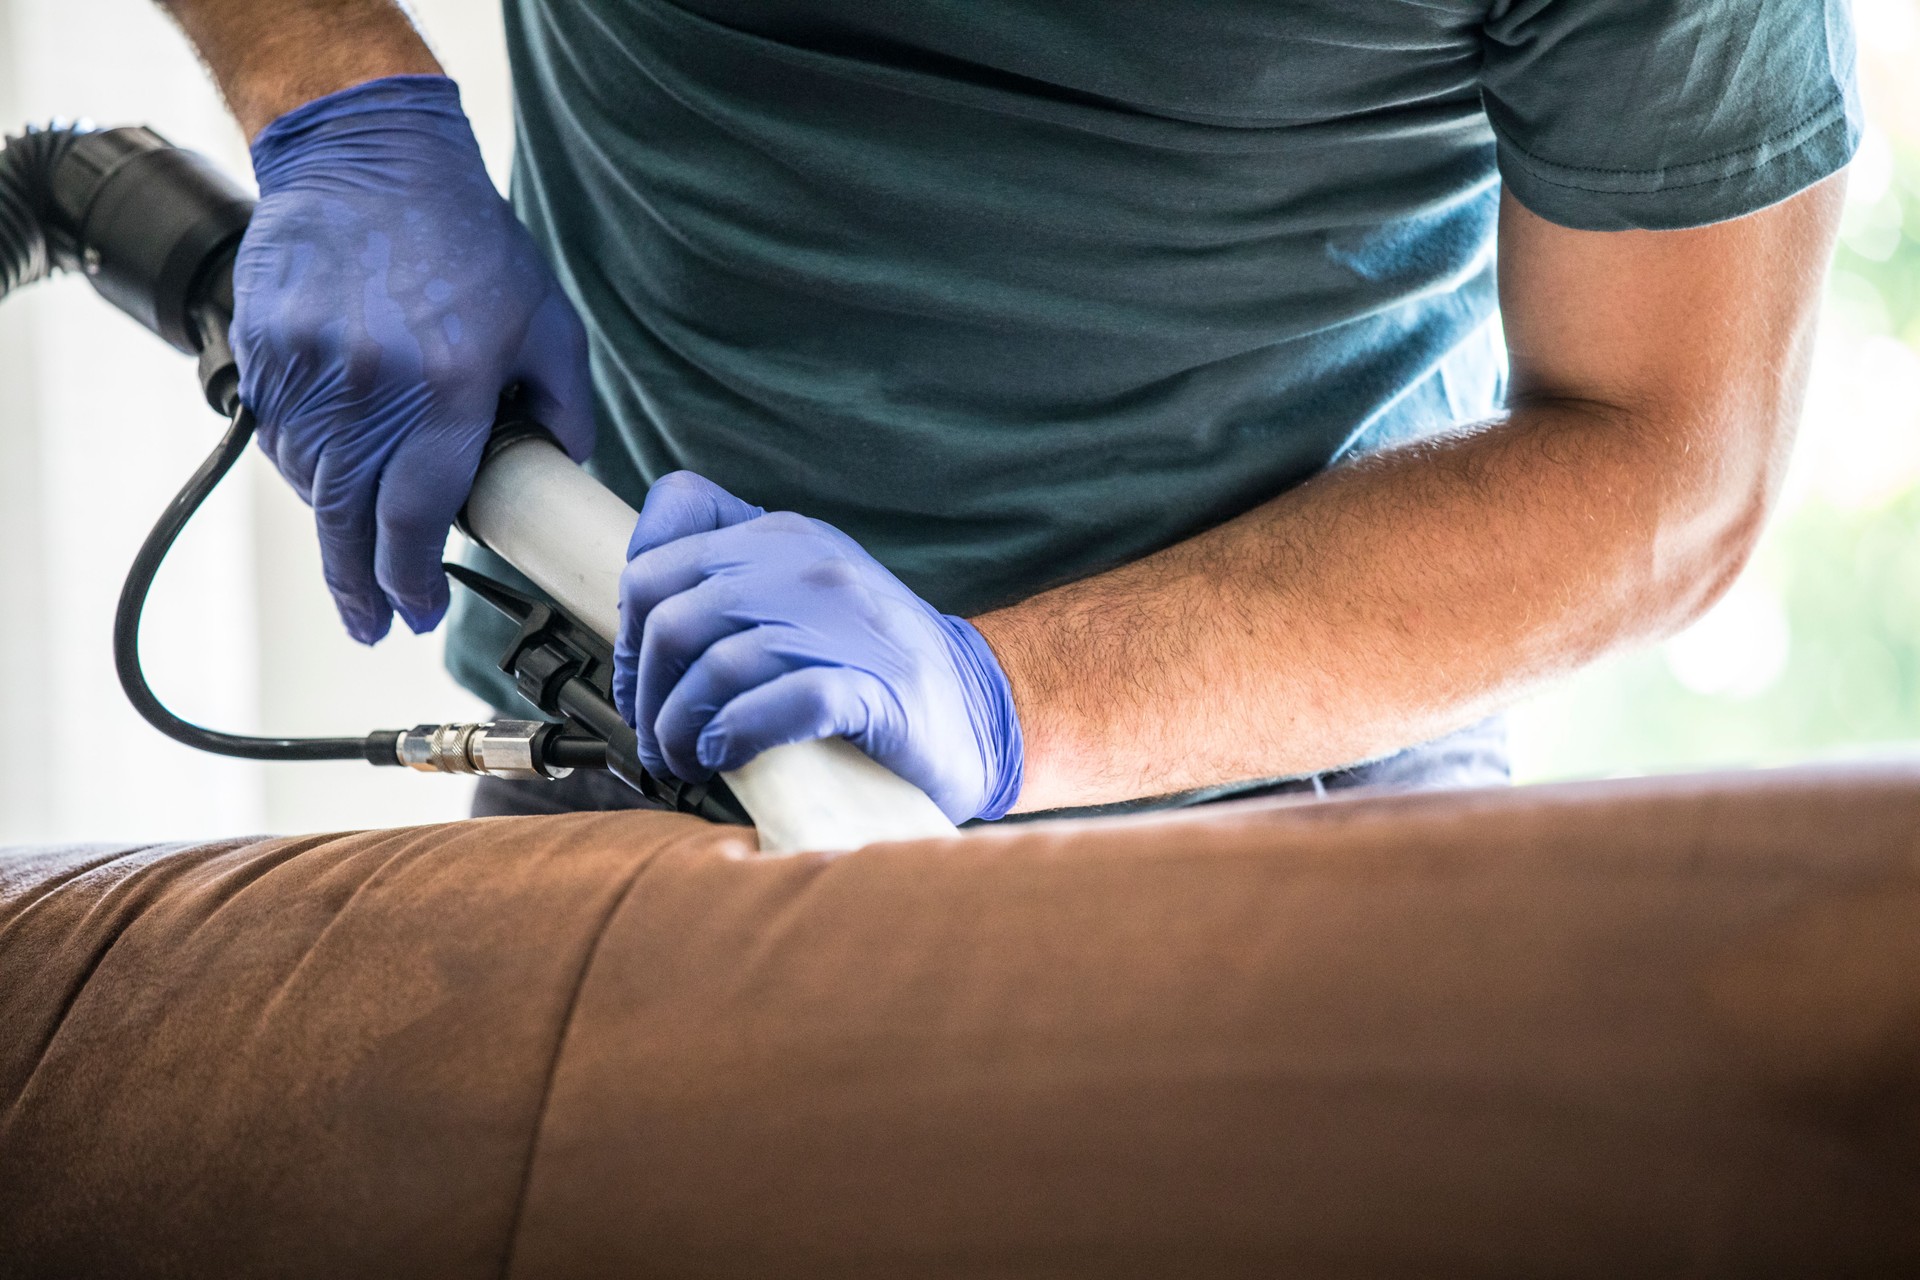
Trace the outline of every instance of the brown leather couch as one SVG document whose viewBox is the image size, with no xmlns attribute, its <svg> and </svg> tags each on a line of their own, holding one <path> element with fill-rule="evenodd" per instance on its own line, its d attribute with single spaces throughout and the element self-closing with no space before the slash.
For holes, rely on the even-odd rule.
<svg viewBox="0 0 1920 1280">
<path fill-rule="evenodd" d="M 1019 827 L 832 858 L 756 859 L 737 833 L 662 814 L 584 815 L 197 846 L 0 854 L 0 1273 L 9 1276 L 967 1277 L 1920 1276 L 1920 765 L 1890 765 L 1415 797 L 1248 804 L 1155 818 Z"/>
</svg>

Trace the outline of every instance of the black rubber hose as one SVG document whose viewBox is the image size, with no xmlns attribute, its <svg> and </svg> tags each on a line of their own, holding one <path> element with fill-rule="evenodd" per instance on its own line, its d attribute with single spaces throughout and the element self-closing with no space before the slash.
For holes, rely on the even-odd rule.
<svg viewBox="0 0 1920 1280">
<path fill-rule="evenodd" d="M 148 684 L 140 663 L 138 646 L 141 617 L 154 579 L 171 546 L 210 493 L 244 453 L 255 429 L 251 413 L 241 408 L 220 443 L 171 502 L 142 545 L 124 583 L 114 620 L 114 659 L 120 682 L 131 703 L 150 724 L 174 740 L 203 751 L 244 759 L 274 761 L 368 760 L 378 763 L 392 763 L 390 735 L 373 734 L 366 738 L 307 739 L 254 737 L 211 730 L 182 719 L 161 703 Z M 381 744 L 386 744 L 385 758 L 379 758 Z"/>
<path fill-rule="evenodd" d="M 19 288 L 46 278 L 58 269 L 73 267 L 73 249 L 51 225 L 51 174 L 74 141 L 92 131 L 83 127 L 56 127 L 41 129 L 29 126 L 23 134 L 6 138 L 0 150 L 0 300 Z"/>
</svg>

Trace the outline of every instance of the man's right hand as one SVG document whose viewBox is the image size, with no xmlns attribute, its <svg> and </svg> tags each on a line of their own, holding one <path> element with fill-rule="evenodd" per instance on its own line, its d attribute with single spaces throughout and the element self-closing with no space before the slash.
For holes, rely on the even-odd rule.
<svg viewBox="0 0 1920 1280">
<path fill-rule="evenodd" d="M 521 384 L 532 411 L 576 460 L 584 460 L 593 444 L 592 400 L 582 325 L 555 277 L 488 177 L 453 82 L 440 76 L 402 75 L 363 83 L 308 103 L 272 121 L 252 143 L 262 198 L 236 260 L 233 344 L 241 372 L 241 397 L 258 421 L 260 444 L 315 512 L 328 584 L 350 633 L 369 645 L 386 634 L 395 610 L 417 632 L 438 625 L 449 593 L 440 563 L 450 525 L 468 495 L 503 389 Z"/>
</svg>

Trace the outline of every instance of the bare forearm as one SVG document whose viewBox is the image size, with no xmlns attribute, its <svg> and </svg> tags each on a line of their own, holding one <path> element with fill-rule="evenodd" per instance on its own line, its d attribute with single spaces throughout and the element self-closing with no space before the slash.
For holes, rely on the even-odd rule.
<svg viewBox="0 0 1920 1280">
<path fill-rule="evenodd" d="M 1600 233 L 1557 227 L 1502 196 L 1499 279 L 1516 406 L 1509 419 L 1347 463 L 1223 526 L 1136 563 L 975 620 L 1010 678 L 1026 741 L 1026 810 L 1105 802 L 1245 779 L 1306 773 L 1368 759 L 1468 723 L 1539 683 L 1626 645 L 1670 633 L 1702 611 L 1731 582 L 1751 550 L 1786 465 L 1809 366 L 1820 288 L 1845 196 L 1842 175 L 1746 218 L 1689 231 Z"/>
<path fill-rule="evenodd" d="M 1104 802 L 1235 780 L 1310 772 L 1370 758 L 1473 721 L 1535 684 L 1620 646 L 1675 630 L 1724 587 L 1745 557 L 1782 458 L 1743 460 L 1734 471 L 1764 477 L 1759 485 L 1718 486 L 1670 463 L 1689 452 L 1674 436 L 1689 424 L 1647 421 L 1594 405 L 1540 403 L 1499 424 L 1348 463 L 1226 525 L 1136 563 L 976 620 L 1012 680 L 1028 744 L 1024 809 Z"/>
<path fill-rule="evenodd" d="M 390 0 L 160 0 L 198 50 L 247 136 L 251 138 L 273 120 L 302 103 L 365 81 L 389 75 L 440 72 L 439 64 L 399 7 Z"/>
</svg>

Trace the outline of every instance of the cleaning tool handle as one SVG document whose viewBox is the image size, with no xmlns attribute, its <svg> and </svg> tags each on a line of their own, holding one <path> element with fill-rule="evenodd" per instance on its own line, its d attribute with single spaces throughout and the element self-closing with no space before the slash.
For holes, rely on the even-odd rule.
<svg viewBox="0 0 1920 1280">
<path fill-rule="evenodd" d="M 528 433 L 495 447 L 481 467 L 466 507 L 465 522 L 475 537 L 529 578 L 568 613 L 612 644 L 617 634 L 620 579 L 637 513 L 543 437 Z M 762 852 L 841 851 L 875 842 L 952 835 L 955 829 L 930 798 L 841 738 L 774 747 L 723 778 L 755 822 Z"/>
</svg>

